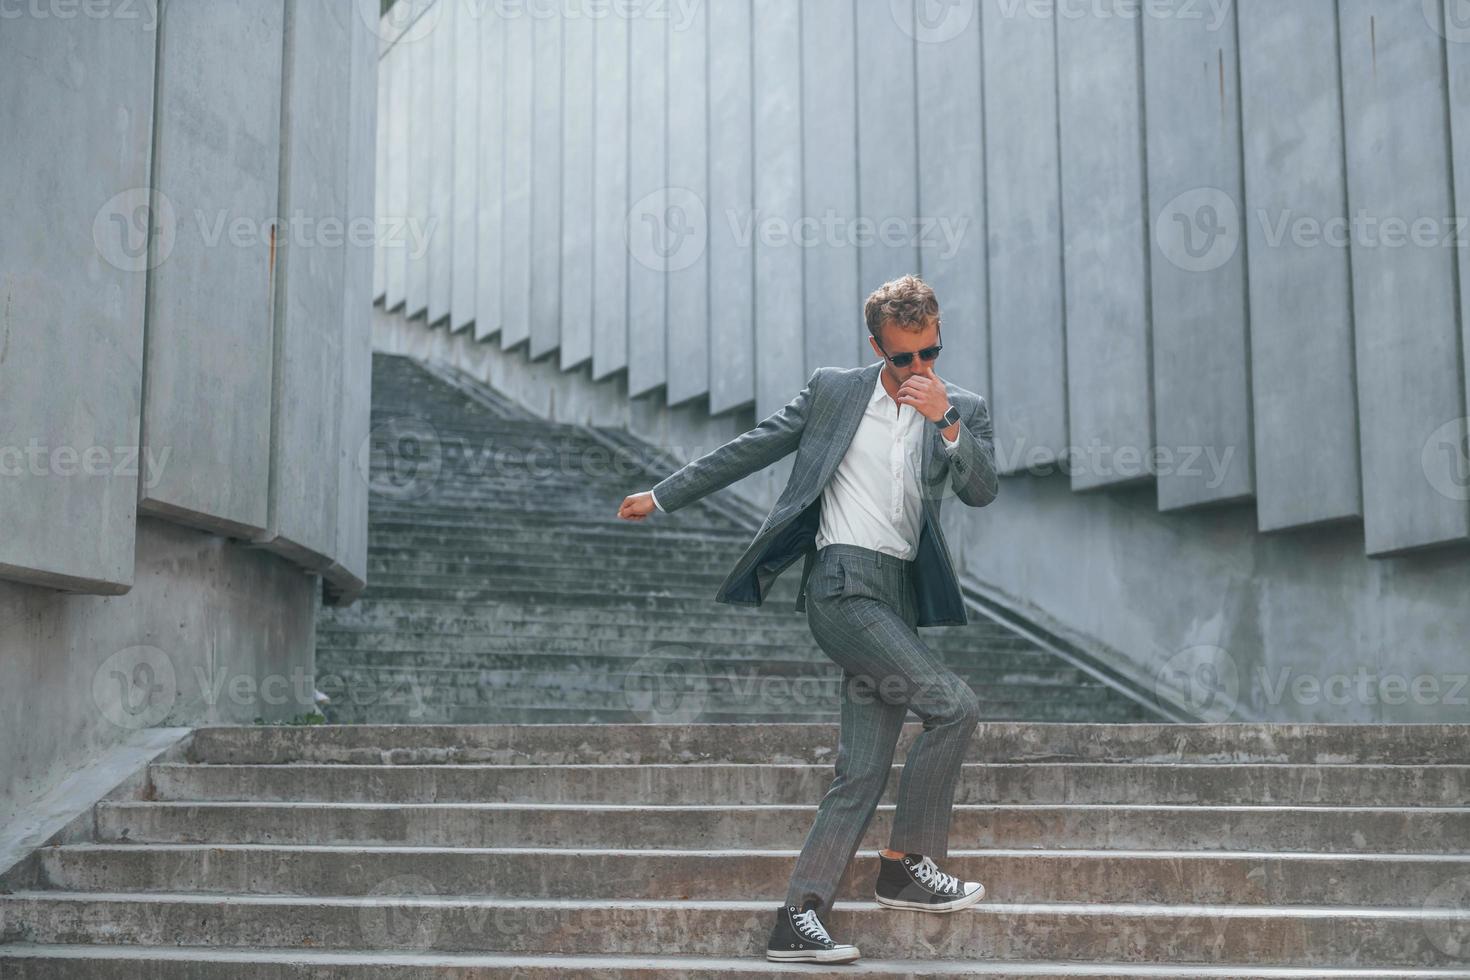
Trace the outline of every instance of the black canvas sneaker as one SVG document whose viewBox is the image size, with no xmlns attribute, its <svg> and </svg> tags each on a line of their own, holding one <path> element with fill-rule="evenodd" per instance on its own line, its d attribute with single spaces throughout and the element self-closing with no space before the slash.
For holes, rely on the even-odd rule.
<svg viewBox="0 0 1470 980">
<path fill-rule="evenodd" d="M 809 900 L 801 910 L 791 905 L 783 905 L 777 910 L 775 925 L 769 937 L 766 956 L 768 960 L 831 963 L 851 962 L 859 958 L 860 954 L 856 945 L 835 943 L 830 937 L 815 910 L 816 902 Z"/>
<path fill-rule="evenodd" d="M 984 887 L 980 882 L 965 881 L 939 870 L 930 857 L 917 854 L 907 854 L 901 859 L 891 859 L 880 853 L 880 871 L 875 887 L 875 898 L 881 904 L 891 907 L 937 912 L 950 912 L 973 905 L 984 897 Z"/>
</svg>

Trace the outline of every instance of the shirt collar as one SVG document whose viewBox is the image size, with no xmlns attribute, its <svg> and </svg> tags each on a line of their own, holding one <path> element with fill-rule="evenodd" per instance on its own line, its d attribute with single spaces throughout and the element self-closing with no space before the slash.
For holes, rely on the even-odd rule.
<svg viewBox="0 0 1470 980">
<path fill-rule="evenodd" d="M 869 403 L 873 403 L 889 397 L 883 385 L 883 372 L 880 366 Z"/>
</svg>

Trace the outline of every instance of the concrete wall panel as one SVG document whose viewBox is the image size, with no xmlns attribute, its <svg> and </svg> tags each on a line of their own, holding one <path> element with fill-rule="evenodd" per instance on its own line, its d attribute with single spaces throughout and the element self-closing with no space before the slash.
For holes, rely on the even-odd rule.
<svg viewBox="0 0 1470 980">
<path fill-rule="evenodd" d="M 1152 479 L 1148 463 L 1153 434 L 1149 299 L 1149 251 L 1143 139 L 1141 23 L 1135 18 L 1084 16 L 1059 18 L 1057 59 L 1066 325 L 1066 369 L 1072 489 L 1080 491 Z"/>
<path fill-rule="evenodd" d="M 476 236 L 476 259 L 475 338 L 480 341 L 498 332 L 503 324 L 503 181 L 505 138 L 503 126 L 505 98 L 503 78 L 505 27 L 503 20 L 486 10 L 477 19 L 480 58 L 478 148 L 478 182 Z"/>
<path fill-rule="evenodd" d="M 753 7 L 754 41 L 754 171 L 755 216 L 763 222 L 771 222 L 771 232 L 757 231 L 755 259 L 755 326 L 756 380 L 755 419 L 762 419 L 781 408 L 802 388 L 809 376 L 796 352 L 804 351 L 804 268 L 790 236 L 803 214 L 800 96 L 800 17 L 798 7 L 780 0 L 755 0 Z M 754 483 L 781 486 L 792 462 L 789 457 L 761 474 L 746 478 Z"/>
<path fill-rule="evenodd" d="M 677 404 L 709 392 L 709 345 L 708 150 L 707 3 L 683 7 L 671 6 L 668 21 L 668 193 L 666 222 L 667 314 L 667 404 Z"/>
<path fill-rule="evenodd" d="M 630 397 L 637 397 L 666 382 L 667 330 L 666 257 L 670 241 L 667 160 L 667 18 L 661 15 L 671 8 L 646 8 L 630 18 L 629 203 L 627 213 L 629 330 L 628 335 L 628 381 Z"/>
<path fill-rule="evenodd" d="M 1292 4 L 1239 0 L 1247 245 L 1250 287 L 1250 344 L 1258 521 L 1261 531 L 1279 530 L 1361 515 L 1350 257 L 1347 240 L 1325 241 L 1313 228 L 1343 228 L 1347 207 L 1335 0 L 1304 0 Z"/>
<path fill-rule="evenodd" d="M 564 218 L 561 228 L 560 324 L 560 367 L 567 371 L 592 358 L 593 278 L 594 274 L 593 229 L 595 181 L 596 37 L 595 20 L 582 16 L 563 22 L 563 41 L 565 64 L 562 121 L 562 157 L 563 173 L 560 208 Z"/>
<path fill-rule="evenodd" d="M 477 286 L 476 255 L 478 227 L 478 176 L 480 64 L 479 60 L 480 20 L 491 15 L 471 0 L 454 0 L 456 26 L 454 33 L 453 146 L 452 228 L 451 330 L 465 329 L 475 318 L 475 302 Z"/>
<path fill-rule="evenodd" d="M 812 0 L 801 7 L 802 214 L 806 221 L 799 233 L 802 241 L 790 244 L 803 265 L 805 302 L 804 377 L 823 365 L 850 366 L 870 362 L 875 356 L 853 347 L 854 330 L 861 330 L 863 292 L 859 282 L 859 246 L 850 232 L 858 218 L 857 102 L 858 96 L 855 8 L 849 0 Z"/>
<path fill-rule="evenodd" d="M 1020 472 L 1055 460 L 1067 442 L 1065 316 L 1062 260 L 1054 16 L 1033 5 L 983 4 L 984 63 L 990 323 L 992 405 L 998 465 L 1002 473 Z"/>
<path fill-rule="evenodd" d="M 754 396 L 754 243 L 749 231 L 753 210 L 753 158 L 750 0 L 731 0 L 708 8 L 710 185 L 708 210 L 710 327 L 709 412 L 718 413 L 750 403 Z"/>
<path fill-rule="evenodd" d="M 338 455 L 338 496 L 334 561 L 323 574 L 334 597 L 352 601 L 367 581 L 368 485 L 366 473 L 359 468 L 359 454 L 364 448 L 370 431 L 372 357 L 371 350 L 373 304 L 367 291 L 378 252 L 363 239 L 349 236 L 344 260 L 342 350 L 341 416 Z M 370 227 L 378 183 L 373 148 L 381 144 L 379 137 L 378 39 L 361 18 L 354 17 L 351 42 L 347 161 L 346 208 L 350 227 Z"/>
<path fill-rule="evenodd" d="M 857 111 L 858 223 L 852 229 L 856 242 L 865 243 L 858 251 L 859 277 L 855 316 L 849 329 L 858 365 L 876 361 L 862 315 L 863 303 L 869 293 L 886 281 L 918 271 L 917 230 L 912 223 L 917 209 L 917 151 L 905 152 L 904 148 L 917 148 L 915 66 L 915 0 L 892 0 L 888 3 L 856 4 Z"/>
<path fill-rule="evenodd" d="M 561 143 L 562 137 L 562 18 L 535 16 L 532 28 L 534 75 L 534 109 L 532 121 L 531 293 L 531 327 L 529 355 L 535 359 L 556 348 L 560 342 L 561 209 L 562 179 Z"/>
<path fill-rule="evenodd" d="M 156 189 L 170 201 L 178 220 L 172 249 L 149 274 L 143 427 L 144 453 L 169 458 L 155 483 L 140 490 L 139 510 L 193 526 L 249 538 L 267 529 L 270 470 L 273 321 L 279 238 L 290 229 L 277 229 L 284 3 L 240 1 L 207 5 L 169 4 L 162 11 L 153 172 Z M 243 68 L 269 82 L 256 87 L 237 84 Z"/>
<path fill-rule="evenodd" d="M 376 142 L 375 151 L 374 210 L 376 218 L 380 219 L 388 213 L 388 193 L 387 162 L 389 154 L 388 128 L 391 100 L 390 77 L 385 67 L 386 59 L 380 59 L 376 47 L 373 52 L 374 72 L 378 87 L 376 106 Z M 375 301 L 385 300 L 387 277 L 387 252 L 380 240 L 374 248 L 373 265 L 373 297 Z M 381 229 L 376 229 L 375 237 L 381 238 Z"/>
<path fill-rule="evenodd" d="M 0 132 L 5 133 L 5 165 L 0 181 L 0 289 L 5 299 L 0 326 L 0 512 L 6 515 L 0 542 L 0 578 L 105 593 L 125 591 L 133 581 L 136 499 L 147 465 L 133 465 L 139 441 L 146 271 L 150 257 L 146 230 L 157 13 L 152 2 L 137 5 L 134 18 L 8 18 L 0 29 Z"/>
<path fill-rule="evenodd" d="M 407 258 L 411 239 L 407 228 L 409 196 L 408 192 L 410 161 L 408 125 L 412 79 L 411 45 L 394 45 L 381 58 L 381 70 L 387 78 L 388 114 L 385 123 L 387 146 L 386 150 L 385 199 L 386 213 L 379 216 L 380 248 L 384 253 L 385 276 L 384 309 L 395 310 L 405 305 L 407 285 Z"/>
<path fill-rule="evenodd" d="M 438 0 L 432 34 L 423 43 L 430 48 L 431 76 L 428 141 L 431 147 L 428 169 L 430 219 L 432 226 L 428 255 L 428 321 L 433 326 L 448 317 L 452 295 L 453 249 L 456 219 L 453 210 L 456 102 L 455 98 L 456 70 L 455 64 L 456 36 L 459 30 L 458 16 L 461 6 L 456 0 Z"/>
<path fill-rule="evenodd" d="M 407 192 L 409 231 L 406 265 L 407 275 L 405 313 L 410 317 L 426 315 L 429 295 L 429 254 L 437 227 L 431 208 L 435 152 L 433 107 L 435 40 L 439 33 L 432 27 L 440 13 L 437 0 L 423 16 L 434 18 L 427 26 L 405 33 L 396 44 L 404 50 L 410 82 L 406 132 L 408 160 Z"/>
<path fill-rule="evenodd" d="M 1160 510 L 1249 499 L 1254 490 L 1245 257 L 1241 220 L 1245 208 L 1242 191 L 1238 69 L 1234 5 L 1205 8 L 1193 0 L 1160 0 L 1143 20 L 1148 141 L 1148 192 L 1153 235 L 1152 257 L 1153 353 L 1158 500 Z"/>
<path fill-rule="evenodd" d="M 500 21 L 506 39 L 502 51 L 505 98 L 503 135 L 504 145 L 502 216 L 502 326 L 500 340 L 502 349 L 508 349 L 528 339 L 530 332 L 532 195 L 533 84 L 533 21 L 524 7 L 509 7 Z"/>
<path fill-rule="evenodd" d="M 940 306 L 946 346 L 936 373 L 991 399 L 987 270 L 981 12 L 978 0 L 967 0 L 944 7 L 934 18 L 923 6 L 916 8 L 915 31 L 917 57 L 919 272 L 935 291 Z M 869 352 L 862 360 L 869 363 L 875 357 Z"/>
<path fill-rule="evenodd" d="M 627 366 L 628 350 L 628 249 L 626 239 L 629 178 L 629 21 L 622 17 L 598 17 L 595 28 L 596 57 L 595 166 L 594 202 L 593 380 L 599 380 Z"/>
<path fill-rule="evenodd" d="M 1398 5 L 1370 0 L 1342 0 L 1339 6 L 1348 180 L 1348 213 L 1357 217 L 1352 258 L 1364 524 L 1367 554 L 1386 555 L 1470 538 L 1470 514 L 1457 452 L 1442 451 L 1463 444 L 1465 406 L 1455 255 L 1444 243 L 1455 240 L 1457 229 L 1444 227 L 1446 216 L 1455 214 L 1446 125 L 1448 110 L 1445 40 L 1426 19 L 1422 4 Z"/>
<path fill-rule="evenodd" d="M 279 196 L 282 214 L 303 223 L 278 236 L 271 411 L 269 521 L 257 542 L 313 569 L 330 565 L 336 548 L 345 317 L 346 239 L 329 229 L 346 227 L 351 105 L 350 67 L 344 80 L 342 72 L 352 61 L 351 19 L 338 8 L 305 0 L 288 0 L 283 72 Z"/>
</svg>

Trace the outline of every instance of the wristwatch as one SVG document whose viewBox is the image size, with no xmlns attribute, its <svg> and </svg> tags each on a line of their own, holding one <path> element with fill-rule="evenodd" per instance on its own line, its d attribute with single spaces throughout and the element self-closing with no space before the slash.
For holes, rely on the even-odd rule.
<svg viewBox="0 0 1470 980">
<path fill-rule="evenodd" d="M 942 429 L 960 421 L 962 417 L 960 412 L 956 405 L 951 404 L 947 411 L 939 420 L 935 420 L 933 424 Z"/>
</svg>

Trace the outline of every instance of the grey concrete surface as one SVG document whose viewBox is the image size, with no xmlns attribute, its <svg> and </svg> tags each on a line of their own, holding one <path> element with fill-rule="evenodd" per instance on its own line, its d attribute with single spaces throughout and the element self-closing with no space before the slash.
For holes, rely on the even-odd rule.
<svg viewBox="0 0 1470 980">
<path fill-rule="evenodd" d="M 857 124 L 858 222 L 840 233 L 864 245 L 858 249 L 858 312 L 849 343 L 856 345 L 855 361 L 848 361 L 834 350 L 835 364 L 863 365 L 875 359 L 861 317 L 861 304 L 876 285 L 918 270 L 917 230 L 913 223 L 916 204 L 917 161 L 915 151 L 918 135 L 914 107 L 916 54 L 913 39 L 916 0 L 892 0 L 884 4 L 855 4 Z"/>
<path fill-rule="evenodd" d="M 710 359 L 708 188 L 709 149 L 708 116 L 708 4 L 696 4 L 686 8 L 686 15 L 670 17 L 667 28 L 667 180 L 669 188 L 665 222 L 667 230 L 668 270 L 665 276 L 666 300 L 666 401 L 672 406 L 709 392 Z"/>
<path fill-rule="evenodd" d="M 291 233 L 278 227 L 282 98 L 279 82 L 257 87 L 236 85 L 241 63 L 275 80 L 282 76 L 284 2 L 210 6 L 166 5 L 161 12 L 152 184 L 172 203 L 175 235 L 166 258 L 159 251 L 149 274 L 142 419 L 142 453 L 159 458 L 167 451 L 170 462 L 138 495 L 138 510 L 194 526 L 248 538 L 267 530 L 272 427 L 273 321 L 280 238 Z"/>
<path fill-rule="evenodd" d="M 981 19 L 979 7 L 959 5 L 946 8 L 942 17 L 916 19 L 918 144 L 918 214 L 931 225 L 923 230 L 919 255 L 920 272 L 939 297 L 944 331 L 943 376 L 992 400 L 987 260 L 986 181 Z M 860 338 L 861 364 L 871 360 L 871 348 Z M 956 125 L 955 120 L 970 120 L 968 124 Z"/>
<path fill-rule="evenodd" d="M 988 395 L 994 422 L 998 472 L 1007 475 L 1050 464 L 1062 453 L 1067 441 L 1065 293 L 1062 277 L 1062 227 L 1057 130 L 1057 80 L 1055 58 L 1055 17 L 1042 15 L 1035 5 L 984 4 L 983 11 L 987 223 L 989 236 L 989 309 L 992 394 Z"/>
<path fill-rule="evenodd" d="M 504 34 L 496 17 L 480 16 L 477 20 L 480 63 L 478 132 L 478 156 L 479 174 L 477 192 L 478 216 L 476 234 L 475 315 L 474 335 L 477 341 L 498 333 L 503 323 L 503 275 L 502 248 L 504 239 L 502 200 L 505 138 L 503 128 L 505 96 L 503 81 Z"/>
<path fill-rule="evenodd" d="M 794 244 L 792 234 L 803 215 L 800 107 L 800 38 L 798 9 L 774 0 L 755 0 L 753 7 L 753 52 L 754 186 L 756 215 L 771 222 L 774 233 L 756 238 L 754 278 L 755 381 L 754 420 L 763 419 L 787 404 L 811 374 L 804 370 L 804 321 L 797 315 L 804 303 L 804 266 L 801 249 Z M 764 473 L 754 474 L 742 481 L 774 501 L 792 463 L 788 458 Z M 658 414 L 650 410 L 639 422 L 640 431 L 648 431 L 658 424 Z"/>
<path fill-rule="evenodd" d="M 1311 223 L 1338 228 L 1348 215 L 1335 1 L 1321 0 L 1284 6 L 1264 0 L 1242 0 L 1239 11 L 1246 200 L 1250 202 L 1245 221 L 1250 287 L 1250 339 L 1258 527 L 1270 531 L 1362 516 L 1350 254 L 1343 243 L 1327 245 L 1310 233 Z"/>
<path fill-rule="evenodd" d="M 1058 96 L 1065 293 L 1068 444 L 1072 451 L 1071 488 L 1078 492 L 1151 479 L 1146 450 L 1154 444 L 1149 286 L 1149 229 L 1145 188 L 1142 104 L 1143 68 L 1140 21 L 1128 18 L 1088 16 L 1060 18 L 1057 23 Z"/>
<path fill-rule="evenodd" d="M 803 273 L 803 315 L 805 330 L 802 358 L 803 378 L 822 365 L 852 366 L 864 362 L 865 354 L 857 345 L 864 333 L 862 303 L 866 294 L 859 281 L 859 247 L 845 231 L 858 216 L 858 160 L 854 152 L 858 138 L 858 98 L 855 5 L 834 0 L 819 0 L 802 4 L 800 79 L 802 158 L 802 214 L 809 219 L 818 219 L 804 235 L 809 244 L 788 246 L 799 259 Z"/>
<path fill-rule="evenodd" d="M 1167 0 L 1153 5 L 1157 13 L 1143 18 L 1148 195 L 1152 246 L 1151 267 L 1155 438 L 1159 451 L 1156 468 L 1160 510 L 1252 499 L 1254 478 L 1245 244 L 1239 220 L 1246 210 L 1242 195 L 1239 75 L 1234 5 L 1227 5 L 1217 19 L 1189 0 Z"/>
<path fill-rule="evenodd" d="M 600 380 L 627 367 L 628 349 L 628 251 L 625 239 L 629 180 L 629 93 L 629 22 L 619 16 L 596 20 L 596 82 L 594 152 L 595 166 L 593 251 L 596 256 L 593 273 L 593 379 Z"/>
<path fill-rule="evenodd" d="M 505 96 L 502 135 L 504 147 L 502 211 L 502 323 L 499 346 L 509 350 L 530 336 L 531 292 L 533 141 L 534 90 L 526 81 L 533 79 L 533 18 L 526 15 L 526 8 L 513 5 L 511 15 L 495 19 L 504 35 L 502 80 L 519 79 L 521 84 L 504 83 Z"/>
<path fill-rule="evenodd" d="M 462 5 L 454 0 L 438 0 L 433 32 L 423 43 L 428 46 L 431 63 L 430 101 L 426 139 L 429 145 L 428 207 L 433 229 L 428 252 L 428 298 L 426 315 L 430 324 L 438 324 L 449 316 L 454 265 L 453 247 L 457 219 L 454 213 L 456 88 L 455 55 Z"/>
<path fill-rule="evenodd" d="M 435 37 L 439 36 L 438 21 L 443 12 L 432 8 L 424 16 L 434 18 L 421 27 L 405 33 L 396 46 L 402 49 L 408 81 L 405 133 L 408 174 L 405 213 L 409 222 L 406 258 L 405 312 L 410 317 L 426 315 L 429 295 L 429 256 L 438 228 L 430 201 L 436 147 L 433 109 Z"/>
<path fill-rule="evenodd" d="M 217 720 L 248 724 L 258 715 L 272 720 L 290 718 L 311 709 L 315 616 L 319 579 L 279 556 L 208 533 L 145 516 L 137 521 L 136 572 L 131 590 L 124 596 L 69 595 L 16 583 L 0 583 L 0 627 L 8 639 L 0 663 L 0 744 L 12 749 L 0 754 L 0 811 L 14 814 L 64 790 L 66 778 L 85 778 L 84 764 L 134 740 L 145 728 L 194 725 Z"/>
<path fill-rule="evenodd" d="M 533 108 L 531 126 L 531 260 L 530 339 L 528 353 L 534 360 L 557 348 L 560 343 L 561 321 L 560 317 L 562 157 L 562 17 L 534 16 L 531 27 Z"/>
<path fill-rule="evenodd" d="M 1421 5 L 1387 10 L 1363 0 L 1345 0 L 1339 6 L 1349 213 L 1367 217 L 1356 236 L 1352 262 L 1365 546 L 1369 555 L 1390 555 L 1434 545 L 1470 540 L 1470 502 L 1464 470 L 1465 369 L 1456 299 L 1458 262 L 1446 242 L 1466 241 L 1466 229 L 1445 227 L 1446 216 L 1457 214 L 1448 150 L 1445 40 L 1427 22 Z M 1446 425 L 1455 427 L 1448 440 L 1442 434 Z"/>
<path fill-rule="evenodd" d="M 667 168 L 668 122 L 666 115 L 667 85 L 668 19 L 645 7 L 629 18 L 629 176 L 626 218 L 626 247 L 628 254 L 628 348 L 627 371 L 630 395 L 636 398 L 667 383 L 667 304 L 666 281 L 672 239 L 669 224 L 670 193 Z"/>
<path fill-rule="evenodd" d="M 476 259 L 479 205 L 478 194 L 480 177 L 478 169 L 481 68 L 479 58 L 481 19 L 486 16 L 481 5 L 467 0 L 452 0 L 454 15 L 453 137 L 452 202 L 449 218 L 452 224 L 451 330 L 465 329 L 474 321 L 477 284 Z"/>
<path fill-rule="evenodd" d="M 388 81 L 388 112 L 383 125 L 387 164 L 385 200 L 386 212 L 380 216 L 380 234 L 384 238 L 385 268 L 385 304 L 389 310 L 401 308 L 406 301 L 407 278 L 407 260 L 410 238 L 407 231 L 410 167 L 408 118 L 412 83 L 410 56 L 411 45 L 389 47 L 381 60 L 381 69 Z"/>
<path fill-rule="evenodd" d="M 753 216 L 753 154 L 751 4 L 747 2 L 713 5 L 708 9 L 710 110 L 709 211 L 709 411 L 715 415 L 752 402 L 754 395 L 754 241 L 741 239 L 739 232 Z"/>
<path fill-rule="evenodd" d="M 320 570 L 331 563 L 337 545 L 344 346 L 347 244 L 332 228 L 346 226 L 352 98 L 350 71 L 340 77 L 353 58 L 352 19 L 328 7 L 294 3 L 287 6 L 285 57 L 282 75 L 281 168 L 279 197 L 281 213 L 301 222 L 299 229 L 281 237 L 276 246 L 276 283 L 269 461 L 269 513 L 266 529 L 253 540 L 308 567 Z"/>
<path fill-rule="evenodd" d="M 113 593 L 125 591 L 133 582 L 136 499 L 149 468 L 137 465 L 148 250 L 148 182 L 153 96 L 156 9 L 151 2 L 135 7 L 136 18 L 7 19 L 0 33 L 0 75 L 7 93 L 0 106 L 7 161 L 0 189 L 0 386 L 0 509 L 7 517 L 0 539 L 0 576 L 24 582 Z M 108 357 L 79 356 L 106 350 Z"/>
<path fill-rule="evenodd" d="M 336 603 L 352 602 L 365 586 L 368 575 L 368 482 L 358 459 L 370 433 L 372 362 L 371 344 L 373 303 L 368 288 L 380 250 L 353 238 L 346 247 L 342 305 L 342 372 L 335 539 L 331 562 L 322 572 L 326 594 Z M 350 222 L 361 222 L 372 213 L 377 188 L 381 186 L 373 148 L 382 145 L 377 133 L 383 119 L 373 110 L 380 100 L 378 38 L 361 18 L 355 18 L 351 40 L 350 69 L 350 104 L 347 139 L 346 211 Z"/>
<path fill-rule="evenodd" d="M 595 139 L 597 86 L 596 66 L 596 22 L 589 18 L 572 18 L 563 23 L 564 59 L 568 69 L 563 76 L 561 212 L 564 218 L 561 224 L 560 327 L 559 360 L 563 370 L 573 369 L 593 357 L 593 297 L 595 266 L 593 233 L 596 175 Z"/>
</svg>

